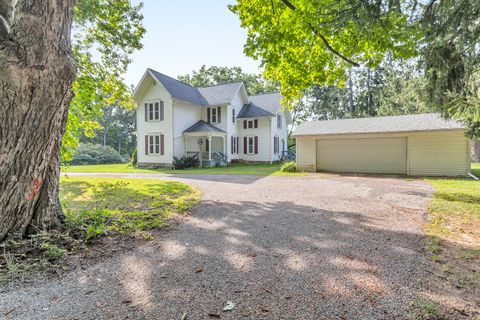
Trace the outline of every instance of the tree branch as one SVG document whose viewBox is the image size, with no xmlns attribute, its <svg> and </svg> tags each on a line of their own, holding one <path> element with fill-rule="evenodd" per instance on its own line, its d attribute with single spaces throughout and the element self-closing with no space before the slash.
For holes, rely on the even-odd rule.
<svg viewBox="0 0 480 320">
<path fill-rule="evenodd" d="M 356 62 L 343 55 L 332 47 L 329 43 L 327 39 L 319 32 L 315 29 L 311 23 L 307 23 L 314 34 L 314 35 L 320 38 L 325 46 L 326 46 L 327 50 L 331 52 L 341 59 L 350 64 L 356 67 L 357 67 L 361 66 Z M 293 11 L 297 9 L 296 8 L 289 0 L 281 0 L 287 7 Z"/>
</svg>

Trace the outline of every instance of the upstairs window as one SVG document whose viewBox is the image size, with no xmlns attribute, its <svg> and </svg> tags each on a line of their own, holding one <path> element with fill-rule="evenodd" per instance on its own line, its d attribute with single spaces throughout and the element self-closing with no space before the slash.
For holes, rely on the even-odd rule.
<svg viewBox="0 0 480 320">
<path fill-rule="evenodd" d="M 221 107 L 214 107 L 210 108 L 207 108 L 207 122 L 210 123 L 221 123 Z"/>
<path fill-rule="evenodd" d="M 258 128 L 258 119 L 254 119 L 256 120 L 244 120 L 244 123 L 243 128 L 245 129 Z"/>
<path fill-rule="evenodd" d="M 211 111 L 211 122 L 216 123 L 217 121 L 217 110 L 216 108 L 212 108 Z"/>
<path fill-rule="evenodd" d="M 232 108 L 232 123 L 235 123 L 236 115 L 236 110 Z"/>
<path fill-rule="evenodd" d="M 282 116 L 281 114 L 277 114 L 277 118 L 276 116 L 277 122 L 277 128 L 280 129 L 282 128 Z"/>
<path fill-rule="evenodd" d="M 164 102 L 162 101 L 152 101 L 154 102 L 149 102 L 144 104 L 145 108 L 145 121 L 155 121 L 164 120 Z"/>
</svg>

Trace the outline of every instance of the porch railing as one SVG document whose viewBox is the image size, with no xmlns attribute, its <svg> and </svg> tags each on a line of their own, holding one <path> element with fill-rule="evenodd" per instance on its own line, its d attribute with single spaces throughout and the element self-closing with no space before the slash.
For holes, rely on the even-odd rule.
<svg viewBox="0 0 480 320">
<path fill-rule="evenodd" d="M 189 157 L 194 157 L 199 158 L 199 152 L 186 152 L 186 156 Z"/>
<path fill-rule="evenodd" d="M 289 151 L 282 151 L 281 153 L 280 160 L 283 161 L 295 161 L 296 159 L 296 153 L 293 151 L 287 150 Z"/>
</svg>

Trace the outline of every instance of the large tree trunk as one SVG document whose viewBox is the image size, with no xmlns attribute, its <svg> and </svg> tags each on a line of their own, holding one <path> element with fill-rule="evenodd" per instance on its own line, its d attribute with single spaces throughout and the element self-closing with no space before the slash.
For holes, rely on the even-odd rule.
<svg viewBox="0 0 480 320">
<path fill-rule="evenodd" d="M 20 235 L 57 226 L 63 219 L 58 197 L 60 147 L 65 128 L 69 105 L 73 96 L 72 85 L 75 74 L 75 64 L 72 53 L 70 36 L 72 23 L 74 0 L 0 0 L 0 211 L 0 241 L 11 235 Z"/>
<path fill-rule="evenodd" d="M 471 156 L 471 160 L 475 162 L 479 162 L 480 160 L 480 140 L 474 140 L 472 141 L 471 142 L 472 149 Z"/>
</svg>

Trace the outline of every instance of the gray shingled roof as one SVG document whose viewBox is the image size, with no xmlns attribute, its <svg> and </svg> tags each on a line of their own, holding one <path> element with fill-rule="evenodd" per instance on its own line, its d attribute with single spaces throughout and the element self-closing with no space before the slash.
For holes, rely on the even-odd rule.
<svg viewBox="0 0 480 320">
<path fill-rule="evenodd" d="M 248 118 L 267 117 L 272 117 L 275 115 L 270 112 L 258 106 L 253 103 L 251 103 L 243 106 L 239 113 L 238 112 L 237 118 Z"/>
<path fill-rule="evenodd" d="M 462 124 L 453 120 L 444 120 L 439 114 L 420 114 L 416 115 L 390 116 L 383 117 L 347 119 L 304 122 L 294 131 L 293 136 L 312 135 L 328 135 L 343 134 L 366 133 L 406 132 L 413 131 L 428 131 L 437 130 L 460 129 L 465 128 Z"/>
<path fill-rule="evenodd" d="M 207 87 L 199 87 L 198 89 L 209 105 L 229 104 L 233 99 L 243 84 L 243 82 L 237 82 Z"/>
<path fill-rule="evenodd" d="M 190 127 L 185 130 L 184 133 L 201 132 L 220 132 L 224 133 L 226 132 L 202 120 L 201 120 L 199 121 Z"/>
<path fill-rule="evenodd" d="M 195 104 L 203 106 L 210 106 L 224 104 L 229 104 L 243 85 L 243 82 L 238 82 L 207 87 L 203 87 L 197 88 L 177 80 L 152 69 L 148 69 L 151 74 L 162 84 L 172 97 Z M 273 116 L 278 112 L 282 110 L 280 103 L 281 97 L 279 93 L 271 93 L 261 95 L 249 96 L 250 104 L 245 105 L 241 110 L 237 117 L 241 118 L 264 117 L 269 117 Z"/>
<path fill-rule="evenodd" d="M 273 114 L 275 114 L 281 111 L 282 107 L 280 103 L 282 96 L 277 92 L 274 93 L 272 93 L 257 95 L 249 96 L 249 100 L 254 104 L 264 109 Z"/>
<path fill-rule="evenodd" d="M 198 89 L 180 81 L 151 69 L 149 70 L 155 77 L 165 88 L 171 95 L 172 97 L 188 102 L 199 105 L 208 105 L 208 103 L 199 91 Z"/>
</svg>

